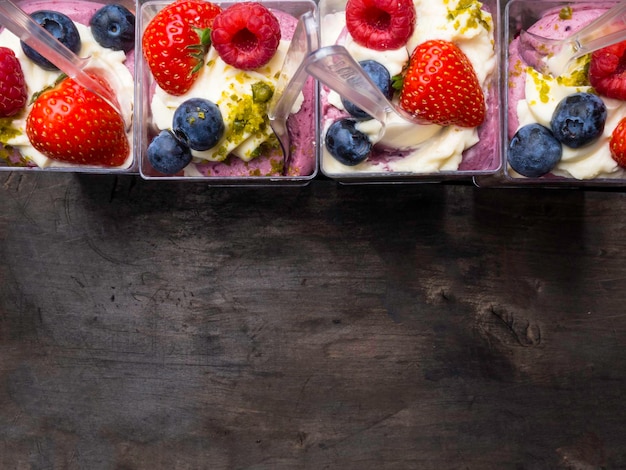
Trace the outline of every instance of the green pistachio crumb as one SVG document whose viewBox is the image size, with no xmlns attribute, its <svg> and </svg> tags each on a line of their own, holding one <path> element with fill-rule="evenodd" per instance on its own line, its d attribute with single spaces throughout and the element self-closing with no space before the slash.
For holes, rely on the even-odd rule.
<svg viewBox="0 0 626 470">
<path fill-rule="evenodd" d="M 271 86 L 265 82 L 261 81 L 254 83 L 251 87 L 252 91 L 253 103 L 265 103 L 269 101 L 272 97 L 274 92 Z"/>
<path fill-rule="evenodd" d="M 559 14 L 559 18 L 562 20 L 568 20 L 572 18 L 573 11 L 571 7 L 572 6 L 565 6 L 560 10 Z"/>
</svg>

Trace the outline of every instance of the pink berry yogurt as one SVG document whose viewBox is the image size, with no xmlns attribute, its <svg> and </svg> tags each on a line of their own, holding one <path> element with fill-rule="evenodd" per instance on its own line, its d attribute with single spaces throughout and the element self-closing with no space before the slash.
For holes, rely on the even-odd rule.
<svg viewBox="0 0 626 470">
<path fill-rule="evenodd" d="M 63 13 L 72 19 L 80 33 L 82 46 L 78 54 L 81 57 L 92 57 L 92 65 L 105 69 L 111 73 L 109 82 L 115 91 L 128 127 L 127 134 L 130 144 L 133 140 L 132 118 L 134 94 L 134 49 L 127 54 L 122 51 L 103 48 L 97 43 L 90 31 L 89 22 L 93 15 L 106 4 L 89 1 L 64 1 L 53 0 L 49 1 L 20 2 L 19 6 L 27 13 L 42 10 L 51 10 Z M 133 164 L 133 154 L 132 149 L 125 163 L 119 168 L 103 168 L 59 162 L 48 158 L 33 148 L 27 138 L 25 129 L 29 106 L 12 118 L 0 118 L 0 169 L 9 169 L 13 170 L 21 168 L 61 169 L 75 171 L 129 171 Z M 1 28 L 0 33 L 0 45 L 12 49 L 19 60 L 25 77 L 29 97 L 45 88 L 53 85 L 62 72 L 56 71 L 47 71 L 32 62 L 23 52 L 18 38 L 9 31 Z"/>
<path fill-rule="evenodd" d="M 320 5 L 322 13 L 321 27 L 322 45 L 343 44 L 357 61 L 374 60 L 386 66 L 392 76 L 401 74 L 413 50 L 420 44 L 431 39 L 441 39 L 455 43 L 468 57 L 473 66 L 486 99 L 487 112 L 485 121 L 477 128 L 431 125 L 419 126 L 399 119 L 393 121 L 380 141 L 376 141 L 379 125 L 374 119 L 357 124 L 357 129 L 369 135 L 374 145 L 372 153 L 365 161 L 355 166 L 348 166 L 339 162 L 325 149 L 324 136 L 329 126 L 340 117 L 350 117 L 344 109 L 338 94 L 324 86 L 321 93 L 321 105 L 322 117 L 320 147 L 322 171 L 330 177 L 340 179 L 380 179 L 433 177 L 437 179 L 462 175 L 484 174 L 496 171 L 500 164 L 499 104 L 498 99 L 496 25 L 490 11 L 497 11 L 497 2 L 486 2 L 453 0 L 414 0 L 416 15 L 415 31 L 405 47 L 390 51 L 374 51 L 356 44 L 345 27 L 345 6 L 337 9 Z M 392 101 L 398 102 L 397 92 Z"/>
<path fill-rule="evenodd" d="M 262 150 L 259 155 L 249 159 L 248 154 L 256 149 L 260 142 L 250 138 L 237 148 L 233 149 L 225 159 L 212 154 L 212 149 L 205 153 L 192 151 L 193 161 L 178 175 L 162 175 L 152 168 L 145 155 L 142 156 L 141 173 L 145 178 L 179 178 L 235 182 L 243 179 L 253 183 L 257 181 L 262 184 L 267 181 L 293 180 L 306 181 L 315 175 L 317 168 L 315 148 L 316 130 L 315 120 L 316 112 L 315 87 L 313 80 L 308 78 L 287 122 L 290 135 L 292 152 L 288 169 L 284 172 L 282 152 L 278 149 L 268 122 L 266 136 L 270 145 L 261 146 Z M 181 103 L 192 97 L 200 97 L 211 99 L 206 91 L 210 87 L 226 86 L 229 80 L 236 80 L 244 83 L 256 81 L 260 79 L 274 84 L 282 66 L 282 62 L 298 21 L 292 14 L 273 8 L 269 9 L 279 20 L 281 31 L 281 43 L 276 53 L 267 66 L 251 72 L 237 71 L 230 66 L 226 66 L 214 49 L 210 48 L 205 61 L 207 65 L 200 70 L 198 79 L 187 93 L 181 96 L 173 96 L 166 93 L 153 83 L 150 87 L 151 96 L 145 100 L 149 101 L 148 126 L 141 146 L 145 149 L 150 140 L 163 129 L 170 128 L 174 112 Z M 228 70 L 223 75 L 221 70 Z"/>
</svg>

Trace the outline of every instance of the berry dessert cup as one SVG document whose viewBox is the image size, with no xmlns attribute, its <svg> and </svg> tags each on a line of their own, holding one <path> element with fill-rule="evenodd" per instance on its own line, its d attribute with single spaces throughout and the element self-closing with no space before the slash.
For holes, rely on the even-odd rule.
<svg viewBox="0 0 626 470">
<path fill-rule="evenodd" d="M 177 0 L 173 3 L 160 1 L 146 1 L 140 6 L 139 27 L 143 56 L 137 62 L 136 100 L 138 104 L 137 115 L 136 151 L 140 162 L 140 174 L 147 179 L 201 181 L 214 185 L 304 185 L 315 177 L 318 167 L 316 154 L 317 116 L 316 84 L 311 78 L 307 79 L 287 121 L 291 144 L 289 162 L 286 166 L 280 145 L 270 126 L 268 110 L 299 16 L 307 12 L 316 12 L 316 4 L 310 1 L 212 3 L 202 0 Z M 166 35 L 173 21 L 179 26 L 177 35 Z"/>
<path fill-rule="evenodd" d="M 43 57 L 23 43 L 11 32 L 0 27 L 0 155 L 0 170 L 36 170 L 104 173 L 117 172 L 133 172 L 135 168 L 133 151 L 134 61 L 135 27 L 134 4 L 129 2 L 110 3 L 85 0 L 43 1 L 18 1 L 19 6 L 79 57 L 91 58 L 86 71 L 110 93 L 109 99 L 115 101 L 121 111 L 121 115 L 105 100 L 71 80 Z"/>
<path fill-rule="evenodd" d="M 626 81 L 620 64 L 626 59 L 626 43 L 621 43 L 577 58 L 566 71 L 560 74 L 542 66 L 543 62 L 530 67 L 527 43 L 523 42 L 519 32 L 523 30 L 544 37 L 560 39 L 570 36 L 605 12 L 614 2 L 597 2 L 534 0 L 512 0 L 505 6 L 505 43 L 509 45 L 505 64 L 503 133 L 506 137 L 503 144 L 503 171 L 499 178 L 478 185 L 530 185 L 563 187 L 623 185 L 626 174 L 626 132 Z M 550 56 L 543 61 L 548 64 L 554 59 Z"/>
<path fill-rule="evenodd" d="M 342 45 L 394 105 L 418 119 L 418 124 L 397 116 L 387 121 L 381 133 L 381 124 L 326 86 L 321 87 L 320 138 L 319 149 L 321 170 L 327 176 L 345 183 L 441 181 L 453 179 L 469 179 L 475 175 L 493 174 L 500 168 L 500 116 L 498 94 L 499 85 L 498 64 L 499 51 L 498 30 L 499 8 L 497 1 L 455 0 L 400 0 L 396 2 L 381 0 L 321 0 L 320 5 L 320 29 L 322 46 Z"/>
</svg>

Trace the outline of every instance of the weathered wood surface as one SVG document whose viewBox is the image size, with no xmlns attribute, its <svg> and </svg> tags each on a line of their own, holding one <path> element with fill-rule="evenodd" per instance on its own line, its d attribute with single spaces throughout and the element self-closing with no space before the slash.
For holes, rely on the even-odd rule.
<svg viewBox="0 0 626 470">
<path fill-rule="evenodd" d="M 201 184 L 153 183 L 129 177 L 10 173 L 2 175 L 0 217 L 0 463 L 2 469 L 506 469 L 626 469 L 626 193 L 589 191 L 490 190 L 454 185 L 343 187 L 322 179 L 305 188 L 269 189 L 209 188 Z"/>
</svg>

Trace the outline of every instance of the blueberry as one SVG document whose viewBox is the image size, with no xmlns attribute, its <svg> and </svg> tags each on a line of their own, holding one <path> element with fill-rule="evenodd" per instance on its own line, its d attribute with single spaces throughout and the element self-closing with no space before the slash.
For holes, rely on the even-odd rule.
<svg viewBox="0 0 626 470">
<path fill-rule="evenodd" d="M 389 71 L 381 63 L 371 60 L 364 60 L 359 63 L 363 69 L 385 96 L 389 99 L 391 99 L 393 95 L 393 90 Z M 345 110 L 357 119 L 364 120 L 373 119 L 370 115 L 348 100 L 342 97 L 341 99 Z"/>
<path fill-rule="evenodd" d="M 59 41 L 76 54 L 80 51 L 81 45 L 81 41 L 79 33 L 73 21 L 67 16 L 59 12 L 48 10 L 41 10 L 32 13 L 30 16 Z M 42 68 L 51 71 L 58 70 L 58 68 L 29 46 L 22 42 L 21 43 L 22 48 L 26 56 Z"/>
<path fill-rule="evenodd" d="M 561 101 L 557 106 L 552 116 L 550 125 L 555 137 L 562 143 L 567 146 L 573 148 L 578 148 L 586 145 L 597 139 L 603 132 L 607 116 L 607 110 L 605 105 L 601 99 L 596 95 L 589 93 L 580 92 L 568 96 Z"/>
<path fill-rule="evenodd" d="M 356 121 L 352 119 L 340 119 L 331 124 L 325 136 L 325 144 L 329 153 L 344 165 L 353 166 L 363 162 L 370 155 L 372 148 L 372 144 L 367 135 L 359 131 L 355 127 Z"/>
<path fill-rule="evenodd" d="M 224 124 L 221 113 L 218 106 L 214 103 L 208 100 L 199 98 L 191 98 L 184 102 L 176 109 L 173 119 L 173 131 L 177 138 L 186 143 L 191 149 L 200 151 L 209 149 L 216 145 L 221 138 L 224 132 Z"/>
<path fill-rule="evenodd" d="M 115 50 L 121 50 L 127 53 L 134 47 L 135 35 L 135 15 L 122 5 L 114 4 L 109 4 L 98 10 L 90 20 L 90 25 L 92 29 L 92 33 L 97 42 L 103 47 Z"/>
<path fill-rule="evenodd" d="M 148 159 L 153 168 L 161 173 L 168 175 L 172 175 L 177 173 L 187 166 L 191 162 L 192 156 L 188 147 L 177 139 L 171 131 L 167 130 L 162 130 L 150 143 L 147 150 Z"/>
<path fill-rule="evenodd" d="M 551 130 L 539 124 L 533 123 L 520 128 L 509 143 L 508 159 L 510 166 L 516 171 L 522 175 L 528 177 L 539 177 L 551 171 L 560 160 L 562 155 L 562 147 L 560 143 L 554 136 Z"/>
</svg>

